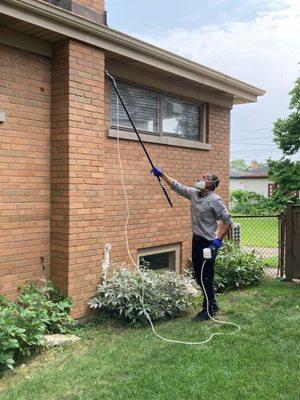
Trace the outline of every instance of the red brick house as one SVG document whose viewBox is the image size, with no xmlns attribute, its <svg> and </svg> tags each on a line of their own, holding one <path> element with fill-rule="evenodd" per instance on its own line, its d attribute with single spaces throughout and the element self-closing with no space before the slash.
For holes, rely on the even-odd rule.
<svg viewBox="0 0 300 400">
<path fill-rule="evenodd" d="M 87 301 L 93 295 L 102 273 L 103 247 L 109 241 L 112 245 L 111 255 L 115 263 L 128 262 L 123 235 L 125 208 L 119 172 L 116 142 L 116 100 L 104 73 L 106 69 L 119 80 L 120 88 L 156 164 L 164 168 L 170 175 L 187 184 L 192 184 L 201 171 L 214 170 L 222 179 L 219 192 L 227 201 L 229 190 L 229 146 L 230 112 L 234 104 L 254 102 L 265 92 L 260 89 L 151 45 L 107 27 L 103 0 L 2 0 L 0 4 L 0 152 L 0 196 L 1 200 L 0 221 L 0 292 L 15 300 L 24 282 L 46 276 L 74 300 L 73 317 L 81 317 L 87 313 Z M 121 149 L 131 212 L 129 231 L 130 246 L 134 257 L 161 252 L 173 254 L 179 272 L 184 267 L 190 254 L 191 230 L 188 202 L 170 193 L 175 208 L 170 208 L 150 171 L 149 163 L 121 111 Z"/>
</svg>

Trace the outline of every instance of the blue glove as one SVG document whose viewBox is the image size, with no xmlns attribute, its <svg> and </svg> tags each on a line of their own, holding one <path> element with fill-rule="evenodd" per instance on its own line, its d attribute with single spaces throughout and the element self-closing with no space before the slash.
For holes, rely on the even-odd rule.
<svg viewBox="0 0 300 400">
<path fill-rule="evenodd" d="M 151 172 L 152 173 L 157 177 L 162 177 L 163 175 L 163 171 L 159 168 L 155 166 L 154 167 Z"/>
<path fill-rule="evenodd" d="M 222 239 L 217 238 L 213 240 L 212 245 L 217 249 L 219 249 L 223 244 L 223 243 Z"/>
</svg>

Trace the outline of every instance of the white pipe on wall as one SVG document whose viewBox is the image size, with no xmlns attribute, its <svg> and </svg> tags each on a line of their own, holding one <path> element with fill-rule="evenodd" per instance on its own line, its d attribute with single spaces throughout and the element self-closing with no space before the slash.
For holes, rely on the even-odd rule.
<svg viewBox="0 0 300 400">
<path fill-rule="evenodd" d="M 108 268 L 109 270 L 110 262 L 110 250 L 112 246 L 111 243 L 107 243 L 104 247 L 104 259 L 102 265 L 103 276 L 104 280 L 106 279 Z"/>
</svg>

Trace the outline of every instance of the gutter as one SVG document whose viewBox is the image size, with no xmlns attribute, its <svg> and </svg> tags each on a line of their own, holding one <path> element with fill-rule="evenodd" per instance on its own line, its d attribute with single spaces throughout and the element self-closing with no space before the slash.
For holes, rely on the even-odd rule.
<svg viewBox="0 0 300 400">
<path fill-rule="evenodd" d="M 237 97 L 243 97 L 253 102 L 255 97 L 265 95 L 265 91 L 249 84 L 194 62 L 170 52 L 103 25 L 98 24 L 48 3 L 45 3 L 39 0 L 1 0 L 0 8 L 0 12 L 21 19 L 18 12 L 20 9 L 35 15 L 35 21 L 30 23 L 36 24 L 36 18 L 40 20 L 39 26 L 50 29 L 41 23 L 46 19 L 54 21 L 74 30 L 74 35 L 68 30 L 67 36 L 77 38 L 76 33 L 86 33 L 86 39 L 79 39 L 90 43 L 89 38 L 90 34 L 102 40 L 101 46 L 103 49 L 112 51 L 111 46 L 122 47 L 130 51 L 139 53 L 156 60 L 168 63 L 174 66 L 193 74 L 197 74 L 199 82 L 200 76 L 211 80 L 210 86 L 214 88 L 213 81 L 228 87 L 227 92 Z M 244 92 L 244 96 L 240 93 L 235 93 L 235 90 Z M 12 5 L 16 10 L 12 13 Z M 110 44 L 110 46 L 105 46 L 105 42 Z M 226 92 L 225 86 L 223 90 Z"/>
</svg>

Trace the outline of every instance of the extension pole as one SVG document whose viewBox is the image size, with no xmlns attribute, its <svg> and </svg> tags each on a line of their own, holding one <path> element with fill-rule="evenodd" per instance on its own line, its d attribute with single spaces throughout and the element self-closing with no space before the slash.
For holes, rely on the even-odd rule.
<svg viewBox="0 0 300 400">
<path fill-rule="evenodd" d="M 150 156 L 140 136 L 128 111 L 121 96 L 116 84 L 114 77 L 111 75 L 106 71 L 105 72 L 107 76 L 110 80 L 125 111 L 134 130 L 143 149 L 145 153 L 152 168 L 153 170 L 154 166 L 154 165 Z M 162 184 L 159 176 L 157 176 L 158 181 L 168 201 L 170 206 L 173 207 L 171 200 L 166 190 Z"/>
</svg>

